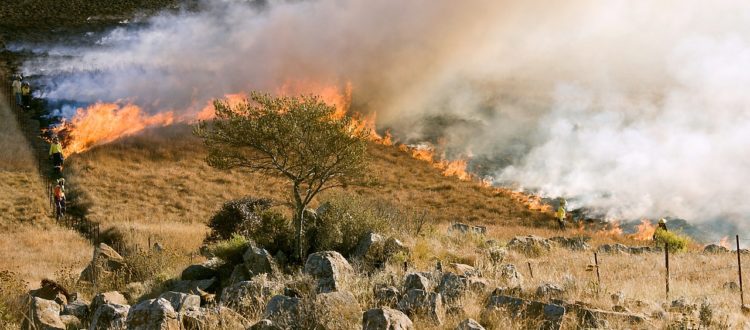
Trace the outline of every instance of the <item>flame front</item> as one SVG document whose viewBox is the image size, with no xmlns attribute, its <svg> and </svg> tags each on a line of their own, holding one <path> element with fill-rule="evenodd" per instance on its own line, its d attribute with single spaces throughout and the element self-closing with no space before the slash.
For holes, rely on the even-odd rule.
<svg viewBox="0 0 750 330">
<path fill-rule="evenodd" d="M 642 219 L 640 224 L 636 226 L 636 232 L 630 236 L 636 240 L 652 240 L 654 234 L 656 230 L 656 226 L 651 223 L 648 219 Z"/>
</svg>

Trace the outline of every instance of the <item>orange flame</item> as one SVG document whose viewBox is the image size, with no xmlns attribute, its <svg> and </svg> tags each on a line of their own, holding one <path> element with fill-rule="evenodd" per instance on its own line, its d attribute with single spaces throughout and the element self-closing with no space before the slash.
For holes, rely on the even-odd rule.
<svg viewBox="0 0 750 330">
<path fill-rule="evenodd" d="M 651 223 L 648 219 L 642 219 L 640 224 L 636 226 L 636 232 L 630 236 L 636 240 L 652 240 L 657 227 Z"/>
<path fill-rule="evenodd" d="M 68 132 L 65 149 L 68 154 L 80 153 L 94 146 L 107 143 L 122 137 L 135 134 L 149 127 L 164 126 L 172 124 L 175 120 L 173 112 L 165 112 L 152 115 L 145 114 L 138 106 L 129 104 L 124 106 L 112 103 L 97 103 L 85 109 L 81 108 L 77 109 L 75 116 L 69 121 L 63 121 L 61 125 L 53 129 L 54 133 Z"/>
<path fill-rule="evenodd" d="M 611 236 L 620 236 L 623 234 L 623 230 L 622 230 L 618 221 L 615 221 L 611 222 L 608 229 L 601 229 L 598 233 L 602 235 Z"/>
</svg>

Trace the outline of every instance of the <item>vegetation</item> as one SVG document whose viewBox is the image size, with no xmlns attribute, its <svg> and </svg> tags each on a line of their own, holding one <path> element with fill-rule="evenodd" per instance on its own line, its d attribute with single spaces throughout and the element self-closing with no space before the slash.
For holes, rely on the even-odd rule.
<svg viewBox="0 0 750 330">
<path fill-rule="evenodd" d="M 668 245 L 670 252 L 682 252 L 686 251 L 690 243 L 690 238 L 671 231 L 664 230 L 658 227 L 654 233 L 654 241 L 657 246 L 663 246 L 666 244 Z"/>
<path fill-rule="evenodd" d="M 246 251 L 249 246 L 249 240 L 243 235 L 236 233 L 229 239 L 218 241 L 209 247 L 209 252 L 213 255 L 225 261 L 236 264 L 242 262 L 243 253 Z"/>
<path fill-rule="evenodd" d="M 370 132 L 363 129 L 355 129 L 351 118 L 346 116 L 340 117 L 335 116 L 336 109 L 314 96 L 288 97 L 277 97 L 254 92 L 247 101 L 232 107 L 227 102 L 215 101 L 217 119 L 211 123 L 203 122 L 196 127 L 195 134 L 202 138 L 208 149 L 207 161 L 210 166 L 220 169 L 245 168 L 250 170 L 279 176 L 290 182 L 294 206 L 296 258 L 301 261 L 303 257 L 302 233 L 305 219 L 304 211 L 319 192 L 344 185 L 346 181 L 362 177 L 366 168 L 367 140 Z"/>
</svg>

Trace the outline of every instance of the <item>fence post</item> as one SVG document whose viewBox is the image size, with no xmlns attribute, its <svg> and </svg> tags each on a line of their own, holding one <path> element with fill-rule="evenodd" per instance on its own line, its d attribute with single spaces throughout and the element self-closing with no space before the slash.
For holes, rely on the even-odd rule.
<svg viewBox="0 0 750 330">
<path fill-rule="evenodd" d="M 669 251 L 668 247 L 669 247 L 667 242 L 665 242 L 664 251 L 665 249 L 665 261 L 666 271 L 665 275 L 666 291 L 666 298 L 668 304 L 669 302 L 670 280 L 669 263 Z"/>
<path fill-rule="evenodd" d="M 529 268 L 530 276 L 533 280 L 534 277 L 532 267 L 530 261 L 527 261 L 528 268 Z"/>
<path fill-rule="evenodd" d="M 744 307 L 744 298 L 743 283 L 742 276 L 741 259 L 740 244 L 738 235 L 736 235 L 737 258 L 738 265 L 738 269 L 739 285 L 740 289 L 741 307 Z"/>
<path fill-rule="evenodd" d="M 596 270 L 597 280 L 598 289 L 601 290 L 601 281 L 599 267 L 598 256 L 597 252 L 594 252 L 595 266 Z"/>
</svg>

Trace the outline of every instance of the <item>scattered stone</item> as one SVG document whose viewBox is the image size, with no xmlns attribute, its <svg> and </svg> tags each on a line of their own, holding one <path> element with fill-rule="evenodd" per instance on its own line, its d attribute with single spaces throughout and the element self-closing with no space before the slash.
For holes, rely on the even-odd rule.
<svg viewBox="0 0 750 330">
<path fill-rule="evenodd" d="M 180 323 L 178 320 L 178 315 L 172 307 L 169 301 L 163 298 L 157 298 L 143 301 L 131 308 L 127 317 L 127 326 L 128 330 L 149 330 L 153 329 L 166 330 L 176 330 L 180 329 Z"/>
<path fill-rule="evenodd" d="M 638 246 L 636 247 L 628 247 L 628 251 L 627 252 L 631 254 L 641 254 L 657 252 L 663 252 L 663 249 L 660 247 L 639 246 Z"/>
<path fill-rule="evenodd" d="M 485 328 L 480 324 L 476 321 L 470 318 L 459 323 L 455 329 L 456 330 L 484 330 Z"/>
<path fill-rule="evenodd" d="M 201 301 L 200 296 L 196 295 L 174 292 L 165 292 L 158 297 L 166 300 L 170 303 L 172 307 L 177 313 L 181 313 L 186 310 L 191 309 L 196 309 L 200 307 L 200 303 Z"/>
<path fill-rule="evenodd" d="M 669 314 L 665 311 L 663 309 L 659 309 L 654 311 L 651 313 L 651 318 L 659 320 L 665 320 L 668 318 Z"/>
<path fill-rule="evenodd" d="M 523 275 L 516 269 L 515 265 L 511 264 L 506 264 L 500 267 L 500 278 L 503 284 L 511 288 L 520 288 L 523 284 Z"/>
<path fill-rule="evenodd" d="M 55 301 L 36 297 L 31 297 L 28 318 L 24 320 L 23 329 L 34 329 L 57 330 L 64 330 L 67 328 L 60 317 L 61 306 Z"/>
<path fill-rule="evenodd" d="M 215 292 L 219 284 L 216 278 L 204 280 L 182 281 L 174 281 L 170 284 L 168 289 L 169 291 L 186 293 L 189 294 L 200 294 L 201 291 L 206 292 Z"/>
<path fill-rule="evenodd" d="M 400 311 L 388 308 L 377 308 L 375 309 L 371 309 L 363 313 L 362 320 L 362 330 L 413 330 L 414 328 L 413 324 L 409 317 Z"/>
<path fill-rule="evenodd" d="M 292 327 L 292 325 L 298 324 L 300 316 L 300 298 L 290 297 L 281 295 L 273 296 L 268 303 L 263 314 L 263 318 L 268 319 L 272 321 L 280 326 L 285 328 Z"/>
<path fill-rule="evenodd" d="M 306 262 L 304 268 L 304 273 L 308 274 L 317 279 L 317 292 L 329 292 L 341 290 L 341 281 L 347 276 L 354 273 L 353 269 L 345 258 L 337 252 L 333 251 L 326 251 L 310 254 Z"/>
<path fill-rule="evenodd" d="M 583 328 L 611 328 L 608 321 L 617 321 L 618 323 L 624 323 L 643 326 L 646 322 L 646 320 L 643 316 L 627 312 L 607 311 L 593 308 L 579 304 L 574 305 L 569 305 L 570 308 L 575 310 L 578 325 Z"/>
<path fill-rule="evenodd" d="M 400 299 L 400 293 L 398 289 L 394 287 L 383 287 L 375 290 L 374 295 L 377 306 L 381 307 L 385 306 L 386 307 L 391 307 L 391 308 L 395 307 Z"/>
<path fill-rule="evenodd" d="M 444 274 L 436 290 L 439 292 L 446 303 L 452 303 L 462 297 L 467 290 L 467 281 L 466 277 L 462 276 L 449 272 Z"/>
<path fill-rule="evenodd" d="M 140 297 L 146 294 L 149 290 L 147 286 L 142 282 L 132 282 L 127 284 L 123 292 L 123 294 L 128 301 L 138 301 Z"/>
<path fill-rule="evenodd" d="M 65 329 L 81 329 L 83 328 L 83 324 L 81 320 L 77 317 L 73 315 L 62 315 L 61 314 L 60 319 L 65 326 Z"/>
<path fill-rule="evenodd" d="M 435 325 L 441 325 L 445 317 L 445 311 L 440 293 L 428 292 L 417 289 L 412 289 L 407 292 L 399 303 L 397 308 L 408 315 L 418 315 L 426 318 Z"/>
<path fill-rule="evenodd" d="M 204 263 L 191 265 L 184 269 L 181 274 L 181 279 L 187 281 L 204 280 L 213 278 L 218 276 L 218 272 L 217 269 L 213 268 L 215 262 L 211 261 Z"/>
<path fill-rule="evenodd" d="M 63 311 L 62 309 L 61 315 L 69 315 L 74 316 L 81 320 L 87 320 L 90 314 L 90 310 L 89 307 L 90 303 L 83 300 L 77 299 L 64 306 Z"/>
<path fill-rule="evenodd" d="M 125 266 L 124 258 L 112 248 L 104 243 L 100 243 L 94 250 L 92 260 L 82 272 L 80 276 L 80 280 L 91 282 L 95 279 L 95 276 L 99 276 L 101 274 L 107 274 L 120 269 Z"/>
<path fill-rule="evenodd" d="M 98 310 L 99 306 L 107 304 L 128 305 L 128 301 L 120 292 L 116 291 L 110 291 L 108 292 L 100 293 L 95 296 L 92 300 L 89 310 L 94 313 Z"/>
<path fill-rule="evenodd" d="M 126 305 L 112 304 L 103 304 L 98 307 L 94 313 L 89 330 L 122 330 L 126 329 L 126 322 L 129 312 L 130 306 Z"/>
<path fill-rule="evenodd" d="M 677 299 L 676 299 L 671 302 L 670 309 L 672 311 L 683 313 L 691 313 L 697 309 L 697 305 L 689 303 L 685 297 L 681 297 Z"/>
<path fill-rule="evenodd" d="M 536 292 L 537 297 L 553 298 L 557 298 L 561 299 L 564 293 L 564 289 L 558 285 L 550 283 L 544 283 L 537 287 Z"/>
<path fill-rule="evenodd" d="M 220 300 L 221 305 L 231 308 L 243 315 L 253 315 L 257 314 L 262 310 L 267 299 L 271 296 L 272 292 L 271 284 L 261 277 L 257 277 L 253 280 L 240 282 L 223 289 Z"/>
<path fill-rule="evenodd" d="M 277 265 L 269 252 L 263 248 L 258 246 L 252 241 L 243 256 L 244 264 L 246 267 L 250 276 L 254 276 L 264 274 L 275 275 L 278 271 Z"/>
<path fill-rule="evenodd" d="M 393 237 L 389 237 L 385 242 L 384 251 L 385 257 L 386 255 L 386 260 L 391 257 L 399 253 L 406 254 L 404 255 L 409 255 L 410 251 L 408 247 L 399 240 Z"/>
<path fill-rule="evenodd" d="M 616 243 L 618 244 L 606 244 L 599 246 L 598 251 L 604 253 L 621 253 L 625 254 L 630 253 L 630 249 L 626 246 L 622 244 Z"/>
<path fill-rule="evenodd" d="M 731 281 L 724 283 L 722 287 L 726 290 L 731 291 L 739 291 L 740 288 L 739 287 L 738 283 L 734 281 Z"/>
<path fill-rule="evenodd" d="M 458 232 L 462 234 L 472 233 L 473 234 L 484 235 L 486 232 L 486 227 L 484 226 L 474 226 L 462 223 L 454 223 L 449 229 L 449 233 L 452 232 Z"/>
<path fill-rule="evenodd" d="M 529 320 L 536 324 L 539 320 L 543 323 L 536 326 L 543 329 L 560 329 L 560 327 L 566 311 L 565 307 L 558 305 L 550 304 L 502 295 L 492 295 L 489 299 L 485 310 L 483 314 L 483 319 L 488 320 L 494 317 L 498 312 L 503 311 L 509 312 L 512 318 L 517 319 L 519 318 Z"/>
<path fill-rule="evenodd" d="M 627 308 L 623 306 L 619 305 L 615 305 L 612 307 L 612 311 L 622 313 L 631 313 L 631 311 Z"/>
<path fill-rule="evenodd" d="M 539 255 L 543 253 L 551 250 L 551 245 L 549 240 L 533 235 L 527 236 L 516 236 L 507 244 L 507 248 L 514 251 L 528 255 Z"/>
<path fill-rule="evenodd" d="M 315 303 L 315 329 L 321 330 L 348 329 L 356 328 L 362 313 L 360 306 L 353 294 L 349 292 L 337 291 L 339 292 L 321 293 L 316 296 Z"/>
<path fill-rule="evenodd" d="M 57 283 L 51 280 L 45 279 L 41 280 L 41 285 L 39 289 L 29 290 L 29 296 L 36 297 L 57 302 L 59 305 L 63 306 L 67 304 L 70 298 L 70 296 L 67 290 Z"/>
<path fill-rule="evenodd" d="M 614 305 L 620 305 L 624 303 L 625 299 L 624 293 L 623 293 L 620 291 L 617 292 L 612 294 L 610 297 Z"/>
<path fill-rule="evenodd" d="M 450 266 L 454 269 L 456 270 L 457 274 L 469 277 L 475 276 L 477 277 L 481 276 L 481 272 L 479 271 L 475 268 L 469 265 L 457 263 L 451 263 Z"/>
<path fill-rule="evenodd" d="M 247 281 L 251 279 L 251 277 L 245 265 L 244 264 L 240 264 L 235 266 L 229 278 L 227 285 L 230 286 L 240 282 Z"/>
<path fill-rule="evenodd" d="M 236 312 L 228 308 L 222 306 L 217 308 L 206 308 L 190 309 L 186 311 L 181 315 L 183 328 L 187 330 L 232 329 L 244 329 L 251 325 L 249 321 Z M 272 327 L 265 330 L 277 330 Z"/>
<path fill-rule="evenodd" d="M 263 320 L 260 320 L 249 328 L 246 330 L 284 330 L 283 328 L 276 325 L 270 320 L 266 319 L 261 319 Z"/>
<path fill-rule="evenodd" d="M 417 273 L 410 273 L 406 275 L 404 282 L 404 291 L 406 292 L 413 289 L 416 289 L 428 291 L 430 288 L 430 281 L 423 274 Z"/>
<path fill-rule="evenodd" d="M 361 259 L 365 261 L 375 262 L 381 259 L 384 253 L 385 239 L 380 235 L 376 233 L 372 232 L 368 232 L 360 239 L 357 246 L 352 254 L 352 257 Z"/>
<path fill-rule="evenodd" d="M 590 237 L 581 237 L 583 236 L 569 238 L 565 237 L 561 237 L 553 237 L 548 240 L 557 243 L 561 247 L 574 251 L 586 251 L 592 249 L 588 244 Z"/>
<path fill-rule="evenodd" d="M 490 288 L 490 282 L 487 280 L 483 278 L 473 277 L 467 277 L 466 280 L 467 287 L 471 290 L 475 292 L 485 292 L 489 290 Z"/>
<path fill-rule="evenodd" d="M 706 246 L 705 245 L 703 252 L 706 253 L 726 253 L 730 252 L 730 250 L 720 245 L 714 244 L 710 244 Z"/>
</svg>

